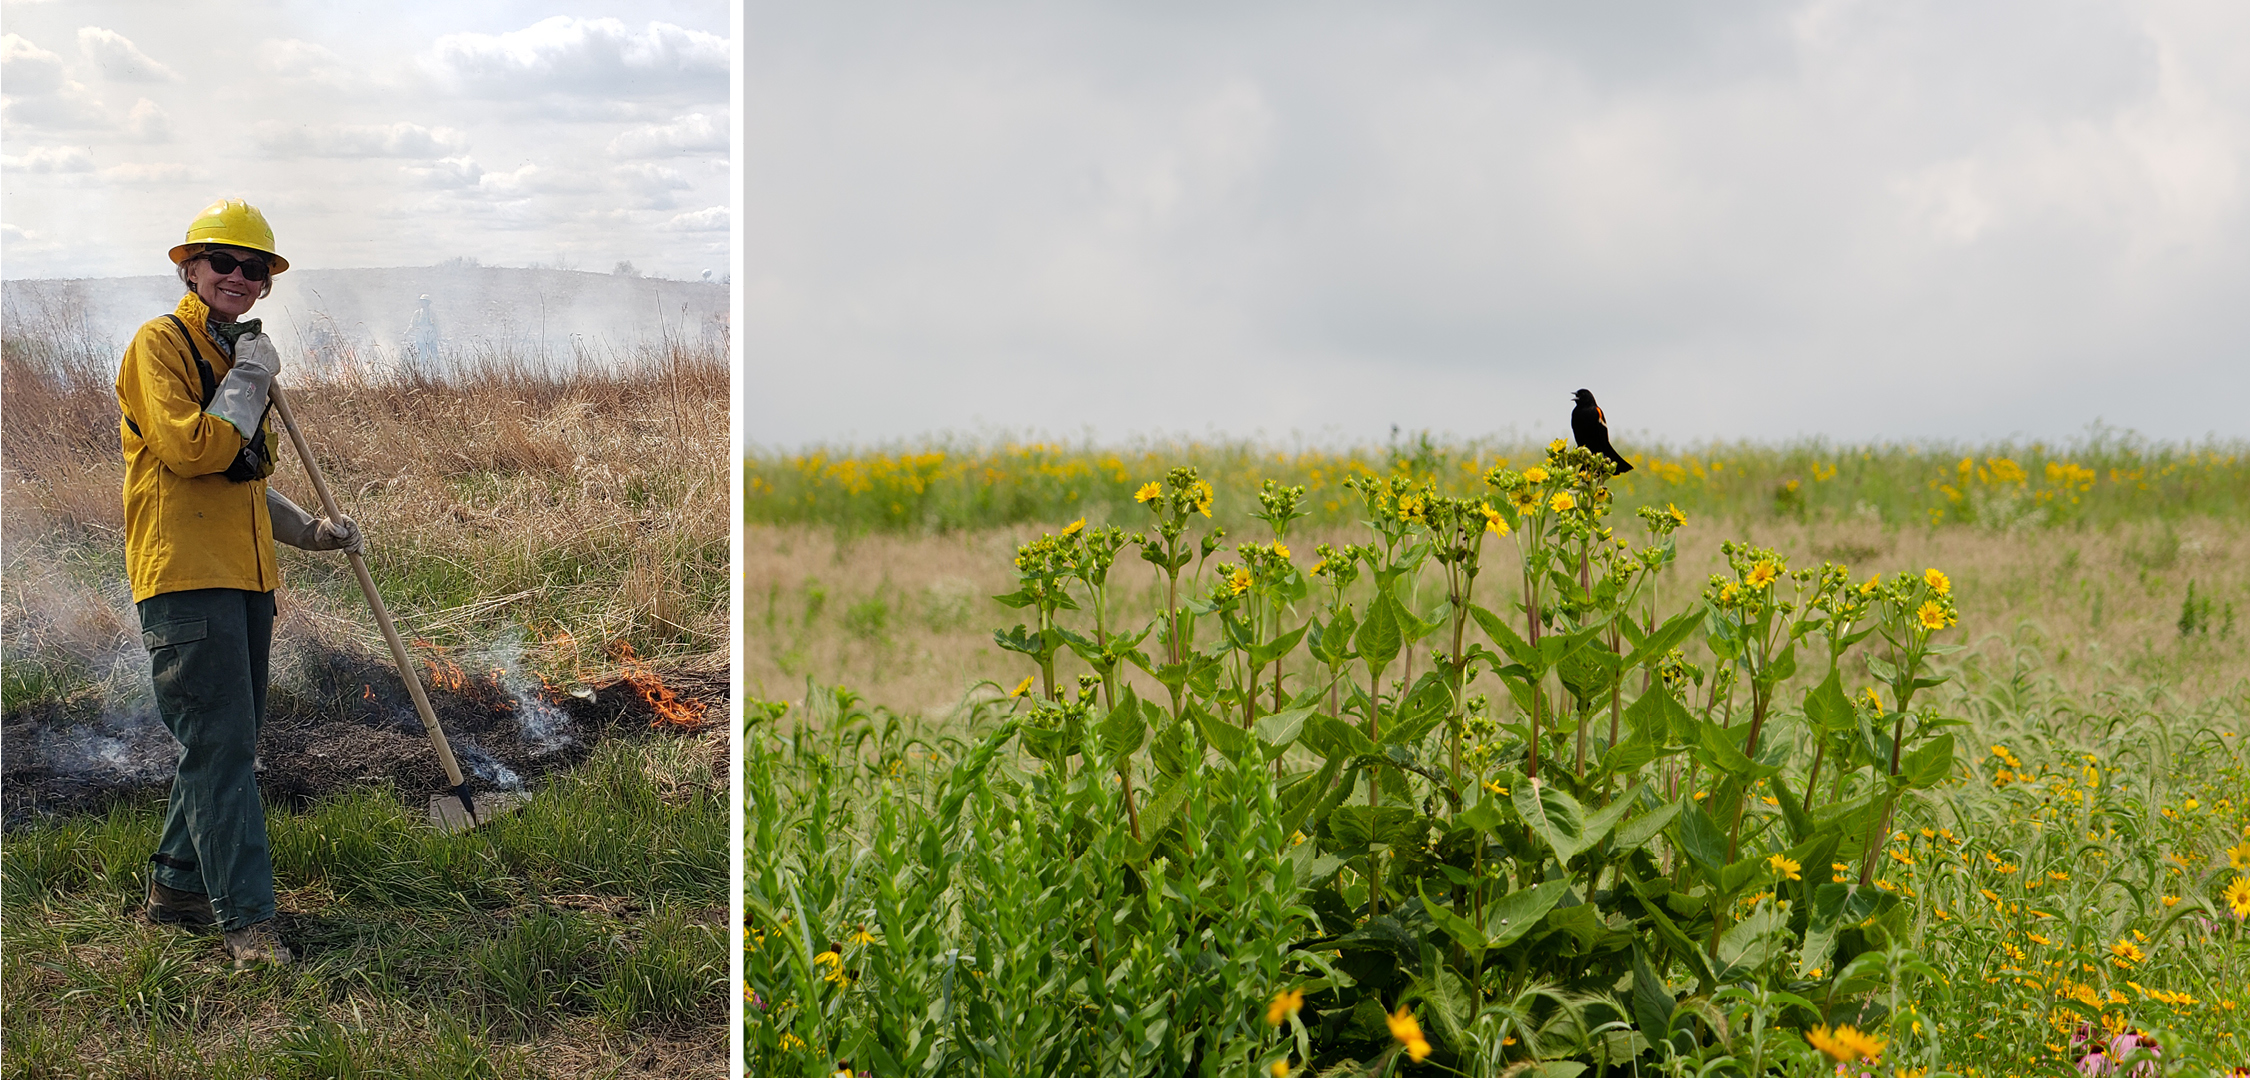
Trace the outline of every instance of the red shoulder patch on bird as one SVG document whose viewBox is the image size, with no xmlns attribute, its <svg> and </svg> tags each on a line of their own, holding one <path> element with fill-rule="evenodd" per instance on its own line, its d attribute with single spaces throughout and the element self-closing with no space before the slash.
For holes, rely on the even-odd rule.
<svg viewBox="0 0 2250 1080">
<path fill-rule="evenodd" d="M 1597 419 L 1606 430 L 1606 416 L 1601 408 L 1597 406 L 1596 411 Z"/>
</svg>

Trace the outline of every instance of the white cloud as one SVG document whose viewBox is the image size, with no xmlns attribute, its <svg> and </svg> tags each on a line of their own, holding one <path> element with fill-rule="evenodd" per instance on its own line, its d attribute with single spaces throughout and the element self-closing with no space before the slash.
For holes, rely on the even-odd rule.
<svg viewBox="0 0 2250 1080">
<path fill-rule="evenodd" d="M 419 179 L 427 186 L 439 188 L 461 188 L 476 187 L 485 171 L 470 157 L 464 156 L 442 158 L 427 166 L 406 167 L 403 171 Z"/>
<path fill-rule="evenodd" d="M 483 171 L 475 185 L 481 192 L 502 199 L 519 199 L 539 195 L 591 191 L 596 187 L 585 174 L 576 170 L 558 170 L 546 168 L 536 163 L 528 162 L 509 172 Z"/>
<path fill-rule="evenodd" d="M 128 38 L 110 29 L 89 26 L 78 29 L 78 42 L 81 50 L 109 79 L 132 82 L 175 82 L 180 78 L 172 69 L 148 56 Z"/>
<path fill-rule="evenodd" d="M 497 35 L 469 33 L 447 35 L 436 40 L 425 62 L 440 78 L 465 88 L 504 95 L 543 90 L 590 96 L 645 96 L 652 93 L 688 92 L 704 100 L 722 100 L 728 92 L 730 48 L 726 37 L 653 21 L 637 32 L 615 18 L 585 19 L 556 15 L 522 30 Z"/>
<path fill-rule="evenodd" d="M 58 54 L 41 48 L 19 35 L 10 33 L 0 36 L 0 83 L 4 83 L 6 93 L 13 97 L 50 93 L 60 89 L 64 82 L 62 58 Z"/>
<path fill-rule="evenodd" d="M 642 125 L 622 132 L 611 141 L 607 150 L 612 157 L 651 157 L 693 152 L 723 152 L 729 149 L 729 134 L 723 121 L 701 113 L 693 113 L 674 118 L 670 123 Z"/>
<path fill-rule="evenodd" d="M 255 135 L 259 146 L 272 156 L 362 158 L 378 157 L 441 158 L 466 148 L 466 138 L 460 131 L 445 127 L 430 128 L 404 121 L 386 125 L 298 124 L 270 121 L 258 124 Z"/>
<path fill-rule="evenodd" d="M 104 179 L 121 184 L 177 184 L 202 179 L 208 174 L 202 169 L 178 162 L 154 162 L 150 163 L 129 163 L 108 167 L 100 171 Z"/>
<path fill-rule="evenodd" d="M 674 193 L 693 190 L 694 184 L 676 169 L 643 162 L 619 167 L 615 171 L 615 175 L 626 190 L 638 197 L 645 208 L 661 210 L 673 208 L 677 203 Z"/>
<path fill-rule="evenodd" d="M 31 148 L 23 154 L 0 156 L 0 168 L 23 172 L 40 173 L 81 173 L 94 171 L 95 165 L 90 153 L 81 147 L 55 147 L 42 146 Z"/>
<path fill-rule="evenodd" d="M 663 231 L 680 232 L 699 232 L 727 230 L 731 217 L 730 208 L 726 206 L 713 206 L 702 210 L 677 215 L 659 227 Z"/>
<path fill-rule="evenodd" d="M 352 71 L 347 61 L 337 53 L 317 43 L 293 39 L 275 39 L 263 42 L 256 51 L 256 61 L 260 71 L 277 78 L 309 81 L 341 86 L 351 80 Z"/>
<path fill-rule="evenodd" d="M 171 138 L 171 123 L 168 114 L 149 98 L 140 98 L 128 114 L 126 125 L 128 131 L 144 142 L 165 142 Z"/>
</svg>

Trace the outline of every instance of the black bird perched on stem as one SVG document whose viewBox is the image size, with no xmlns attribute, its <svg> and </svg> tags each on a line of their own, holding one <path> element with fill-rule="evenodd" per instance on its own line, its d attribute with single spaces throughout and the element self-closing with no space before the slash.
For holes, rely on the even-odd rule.
<svg viewBox="0 0 2250 1080">
<path fill-rule="evenodd" d="M 1633 467 L 1611 445 L 1605 416 L 1589 390 L 1583 388 L 1576 391 L 1574 408 L 1571 414 L 1571 427 L 1578 445 L 1593 450 L 1609 459 L 1615 467 L 1614 474 L 1619 475 L 1632 471 Z"/>
</svg>

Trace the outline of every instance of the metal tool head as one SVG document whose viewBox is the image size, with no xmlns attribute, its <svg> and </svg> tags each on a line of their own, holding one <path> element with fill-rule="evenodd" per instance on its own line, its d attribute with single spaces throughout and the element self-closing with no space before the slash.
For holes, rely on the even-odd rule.
<svg viewBox="0 0 2250 1080">
<path fill-rule="evenodd" d="M 431 796 L 429 806 L 429 821 L 442 832 L 458 832 L 477 827 L 518 808 L 529 799 L 527 794 L 506 792 L 488 792 L 466 793 L 456 790 L 448 791 Z"/>
</svg>

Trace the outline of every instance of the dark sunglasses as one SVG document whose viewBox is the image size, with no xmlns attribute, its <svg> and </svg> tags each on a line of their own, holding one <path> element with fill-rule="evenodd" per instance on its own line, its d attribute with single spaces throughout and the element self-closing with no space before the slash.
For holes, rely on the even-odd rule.
<svg viewBox="0 0 2250 1080">
<path fill-rule="evenodd" d="M 239 258 L 227 252 L 209 252 L 202 256 L 216 273 L 226 275 L 239 269 L 248 281 L 261 282 L 268 280 L 271 272 L 266 261 L 254 258 Z"/>
</svg>

